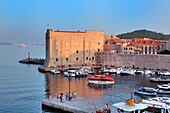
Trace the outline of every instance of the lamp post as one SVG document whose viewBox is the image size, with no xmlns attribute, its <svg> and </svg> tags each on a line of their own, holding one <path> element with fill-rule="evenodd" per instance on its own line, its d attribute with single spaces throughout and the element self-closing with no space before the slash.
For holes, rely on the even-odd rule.
<svg viewBox="0 0 170 113">
<path fill-rule="evenodd" d="M 68 75 L 69 79 L 68 77 L 69 80 L 69 84 L 68 91 L 68 98 L 69 96 L 68 100 L 72 100 L 71 99 L 70 95 L 71 97 L 70 92 L 71 94 L 70 89 L 70 77 L 71 77 L 69 73 L 69 77 Z"/>
</svg>

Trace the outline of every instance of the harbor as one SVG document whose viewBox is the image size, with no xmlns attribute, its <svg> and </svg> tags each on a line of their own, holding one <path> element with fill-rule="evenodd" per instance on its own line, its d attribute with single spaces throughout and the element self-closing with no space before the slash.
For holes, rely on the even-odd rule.
<svg viewBox="0 0 170 113">
<path fill-rule="evenodd" d="M 77 97 L 76 98 L 72 98 L 72 100 L 64 100 L 63 102 L 59 102 L 61 101 L 57 98 L 49 99 L 43 99 L 42 102 L 42 106 L 43 108 L 47 108 L 61 111 L 65 112 L 78 113 L 96 113 L 97 108 L 98 109 L 102 109 L 103 108 L 104 110 L 105 105 L 104 103 L 100 103 L 99 101 L 88 99 Z"/>
</svg>

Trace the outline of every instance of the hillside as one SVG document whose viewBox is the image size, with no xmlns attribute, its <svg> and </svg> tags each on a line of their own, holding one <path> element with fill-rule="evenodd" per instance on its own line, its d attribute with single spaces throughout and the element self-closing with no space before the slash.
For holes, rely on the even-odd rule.
<svg viewBox="0 0 170 113">
<path fill-rule="evenodd" d="M 141 38 L 145 38 L 143 37 L 147 38 L 150 38 L 156 40 L 169 40 L 170 39 L 170 35 L 166 35 L 162 33 L 159 33 L 151 31 L 145 29 L 141 30 L 137 30 L 129 33 L 119 34 L 116 36 L 122 39 L 126 39 Z"/>
</svg>

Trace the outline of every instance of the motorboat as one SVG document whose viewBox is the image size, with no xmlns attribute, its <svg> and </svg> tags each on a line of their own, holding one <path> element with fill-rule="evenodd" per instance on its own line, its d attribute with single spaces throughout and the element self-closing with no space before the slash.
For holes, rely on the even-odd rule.
<svg viewBox="0 0 170 113">
<path fill-rule="evenodd" d="M 107 75 L 95 75 L 88 78 L 88 83 L 91 84 L 105 85 L 108 84 L 114 84 L 115 82 L 115 80 L 111 77 L 113 76 Z"/>
<path fill-rule="evenodd" d="M 138 104 L 134 102 L 134 101 L 133 97 L 132 99 L 126 100 L 126 102 L 121 102 L 113 104 L 111 109 L 111 113 L 148 113 L 146 112 L 145 112 L 148 107 L 146 104 L 138 103 Z"/>
<path fill-rule="evenodd" d="M 150 96 L 156 96 L 157 94 L 156 90 L 157 92 L 157 90 L 153 88 L 147 87 L 141 87 L 139 88 L 135 88 L 134 91 L 135 94 L 145 95 Z"/>
<path fill-rule="evenodd" d="M 21 48 L 25 48 L 27 46 L 23 43 L 19 43 L 17 47 Z"/>
<path fill-rule="evenodd" d="M 170 113 L 170 98 L 164 97 L 155 97 L 157 98 L 142 99 L 137 102 L 140 103 L 144 104 L 148 106 L 147 111 L 150 113 Z"/>
<path fill-rule="evenodd" d="M 130 69 L 123 69 L 120 73 L 120 75 L 134 75 L 135 74 L 134 70 Z"/>
<path fill-rule="evenodd" d="M 50 68 L 50 73 L 55 74 L 60 74 L 60 71 L 56 69 L 52 68 L 51 70 Z"/>
<path fill-rule="evenodd" d="M 70 71 L 70 73 L 66 72 L 62 73 L 65 75 L 63 76 L 70 77 L 75 77 L 76 76 L 75 73 L 71 73 Z"/>
<path fill-rule="evenodd" d="M 150 78 L 150 82 L 155 82 L 166 83 L 170 83 L 170 78 L 165 77 L 167 76 L 162 76 L 160 77 Z"/>
<path fill-rule="evenodd" d="M 168 84 L 156 85 L 158 86 L 157 93 L 164 94 L 170 94 L 170 83 Z"/>
<path fill-rule="evenodd" d="M 144 74 L 144 71 L 140 70 L 136 70 L 135 74 Z"/>
</svg>

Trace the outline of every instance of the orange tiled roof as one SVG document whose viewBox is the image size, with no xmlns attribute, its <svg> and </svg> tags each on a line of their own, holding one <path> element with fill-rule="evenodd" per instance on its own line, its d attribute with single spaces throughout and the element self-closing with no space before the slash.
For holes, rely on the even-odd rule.
<svg viewBox="0 0 170 113">
<path fill-rule="evenodd" d="M 147 38 L 140 39 L 138 38 L 134 38 L 130 43 L 125 46 L 156 46 L 160 44 L 162 43 L 159 41 L 154 40 Z"/>
</svg>

